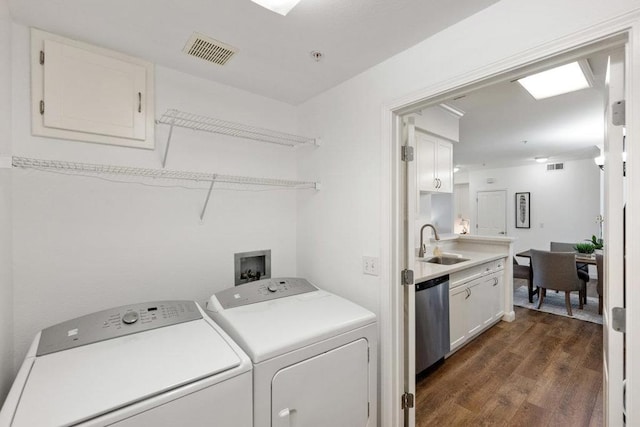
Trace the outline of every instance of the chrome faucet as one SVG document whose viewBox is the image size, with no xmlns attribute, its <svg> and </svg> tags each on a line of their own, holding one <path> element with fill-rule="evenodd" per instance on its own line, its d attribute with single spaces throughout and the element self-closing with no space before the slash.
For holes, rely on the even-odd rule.
<svg viewBox="0 0 640 427">
<path fill-rule="evenodd" d="M 426 249 L 426 245 L 423 242 L 423 231 L 426 227 L 430 227 L 433 231 L 434 236 L 435 240 L 440 240 L 436 229 L 432 224 L 426 224 L 421 227 L 420 232 L 420 247 L 418 255 L 419 258 L 423 258 L 425 254 Z"/>
</svg>

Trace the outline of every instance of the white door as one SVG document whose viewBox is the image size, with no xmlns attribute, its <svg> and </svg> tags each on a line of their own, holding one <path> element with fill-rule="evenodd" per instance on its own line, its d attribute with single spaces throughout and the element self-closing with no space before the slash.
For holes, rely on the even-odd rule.
<svg viewBox="0 0 640 427">
<path fill-rule="evenodd" d="M 604 180 L 605 205 L 604 210 L 604 288 L 603 321 L 604 391 L 605 425 L 612 426 L 623 426 L 623 399 L 622 384 L 624 372 L 624 335 L 612 329 L 611 315 L 613 307 L 624 307 L 624 249 L 623 245 L 624 221 L 623 211 L 624 207 L 623 172 L 622 152 L 623 148 L 623 126 L 615 126 L 612 122 L 612 111 L 610 107 L 614 102 L 625 99 L 624 76 L 624 50 L 611 55 L 609 59 L 605 111 L 605 134 L 604 149 L 605 153 Z M 635 425 L 628 418 L 627 425 Z"/>
<path fill-rule="evenodd" d="M 506 191 L 502 190 L 495 191 L 477 191 L 477 205 L 476 234 L 488 236 L 502 236 L 506 235 Z"/>
</svg>

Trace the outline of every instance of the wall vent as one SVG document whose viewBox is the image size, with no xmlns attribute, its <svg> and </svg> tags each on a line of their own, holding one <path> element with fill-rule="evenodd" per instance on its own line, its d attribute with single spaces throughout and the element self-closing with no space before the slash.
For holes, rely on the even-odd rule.
<svg viewBox="0 0 640 427">
<path fill-rule="evenodd" d="M 183 52 L 201 59 L 220 65 L 225 65 L 228 61 L 238 50 L 238 49 L 199 33 L 194 32 L 183 49 Z"/>
<path fill-rule="evenodd" d="M 564 164 L 562 163 L 551 163 L 546 165 L 547 167 L 547 171 L 562 170 L 564 169 Z"/>
</svg>

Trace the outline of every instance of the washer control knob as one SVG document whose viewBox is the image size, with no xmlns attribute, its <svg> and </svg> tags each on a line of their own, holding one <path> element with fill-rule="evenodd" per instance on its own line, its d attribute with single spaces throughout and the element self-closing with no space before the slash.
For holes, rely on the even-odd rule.
<svg viewBox="0 0 640 427">
<path fill-rule="evenodd" d="M 278 291 L 278 287 L 276 283 L 272 283 L 268 285 L 267 289 L 271 292 L 276 292 Z"/>
<path fill-rule="evenodd" d="M 139 317 L 137 312 L 131 311 L 133 312 L 127 312 L 122 318 L 123 323 L 127 324 L 131 324 L 136 323 Z"/>
</svg>

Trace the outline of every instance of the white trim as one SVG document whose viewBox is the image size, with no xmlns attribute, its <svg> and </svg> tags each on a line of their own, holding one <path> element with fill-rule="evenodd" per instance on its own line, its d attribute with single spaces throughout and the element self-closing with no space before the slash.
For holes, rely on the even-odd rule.
<svg viewBox="0 0 640 427">
<path fill-rule="evenodd" d="M 401 230 L 398 219 L 400 215 L 400 193 L 402 182 L 398 169 L 399 157 L 399 149 L 395 150 L 393 144 L 381 144 L 381 225 L 381 256 L 382 262 L 380 298 L 380 339 L 381 345 L 380 368 L 380 426 L 402 425 L 402 413 L 399 402 L 402 391 L 403 368 L 402 363 L 402 338 L 403 324 L 402 311 L 398 312 L 393 308 L 402 303 L 402 287 L 400 283 L 400 242 Z M 383 104 L 382 113 L 382 140 L 393 141 L 396 137 L 398 116 L 394 114 L 389 107 Z M 388 302 L 387 306 L 382 302 Z"/>
<path fill-rule="evenodd" d="M 381 188 L 382 192 L 381 251 L 383 263 L 389 266 L 382 278 L 383 287 L 388 286 L 387 290 L 382 289 L 380 306 L 382 354 L 381 361 L 382 382 L 381 425 L 386 426 L 400 425 L 399 390 L 403 389 L 403 374 L 396 363 L 401 359 L 402 325 L 398 326 L 398 319 L 402 320 L 402 288 L 399 284 L 400 270 L 398 259 L 398 187 L 401 181 L 398 174 L 393 172 L 393 166 L 397 160 L 398 143 L 392 130 L 392 124 L 400 114 L 411 112 L 418 103 L 424 103 L 421 108 L 443 101 L 454 92 L 473 85 L 486 86 L 510 73 L 582 47 L 588 46 L 624 32 L 630 32 L 631 65 L 629 63 L 629 92 L 632 96 L 632 102 L 627 103 L 627 115 L 630 119 L 627 128 L 627 141 L 632 141 L 636 133 L 640 133 L 640 119 L 633 111 L 640 111 L 640 76 L 636 76 L 632 70 L 640 69 L 640 39 L 638 33 L 640 11 L 632 11 L 561 38 L 524 51 L 385 103 L 382 112 L 382 148 L 383 160 Z M 632 144 L 628 143 L 628 168 L 627 172 L 629 196 L 628 212 L 640 212 L 640 171 L 634 169 L 633 165 L 640 165 L 640 148 L 634 150 Z M 629 363 L 627 375 L 630 380 L 627 389 L 627 420 L 639 420 L 640 393 L 634 390 L 632 379 L 637 379 L 636 383 L 640 383 L 640 366 Z M 634 228 L 633 215 L 627 214 L 627 259 L 640 259 L 640 223 Z M 628 325 L 640 325 L 640 292 L 628 292 L 627 302 L 628 312 Z M 632 361 L 640 358 L 640 326 L 627 332 L 627 360 Z M 627 287 L 632 287 L 632 278 L 640 275 L 640 267 L 629 261 L 627 265 Z"/>
<path fill-rule="evenodd" d="M 627 425 L 637 424 L 640 419 L 640 392 L 637 386 L 640 382 L 640 366 L 637 362 L 640 358 L 640 292 L 636 292 L 640 285 L 639 281 L 640 269 L 640 223 L 638 219 L 640 211 L 640 149 L 637 145 L 640 134 L 640 118 L 638 114 L 640 110 L 640 79 L 638 75 L 640 68 L 640 21 L 635 21 L 631 29 L 628 45 L 627 77 L 626 86 L 629 99 L 626 104 L 627 127 L 626 125 L 627 177 L 626 242 L 626 305 L 627 309 L 626 360 L 630 362 L 626 366 L 626 377 L 628 381 L 626 392 Z"/>
</svg>

